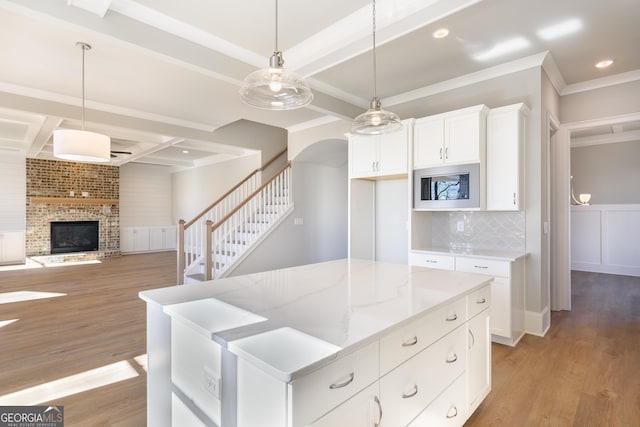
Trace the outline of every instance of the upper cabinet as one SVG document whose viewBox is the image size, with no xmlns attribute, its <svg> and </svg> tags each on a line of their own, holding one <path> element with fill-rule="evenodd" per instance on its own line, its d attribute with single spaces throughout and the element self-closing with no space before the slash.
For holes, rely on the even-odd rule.
<svg viewBox="0 0 640 427">
<path fill-rule="evenodd" d="M 371 178 L 383 176 L 408 174 L 408 144 L 412 129 L 413 119 L 403 121 L 403 127 L 400 131 L 379 135 L 349 135 L 349 173 L 351 178 Z"/>
<path fill-rule="evenodd" d="M 459 164 L 480 162 L 484 160 L 486 133 L 486 119 L 489 109 L 484 105 L 476 106 L 427 117 L 416 120 L 414 126 L 413 169 L 450 164 Z"/>
<path fill-rule="evenodd" d="M 487 166 L 486 170 L 487 178 L 487 195 L 486 202 L 487 210 L 515 211 L 524 209 L 524 153 L 526 129 L 526 120 L 529 110 L 526 105 L 521 103 L 499 108 L 491 109 L 487 117 Z"/>
</svg>

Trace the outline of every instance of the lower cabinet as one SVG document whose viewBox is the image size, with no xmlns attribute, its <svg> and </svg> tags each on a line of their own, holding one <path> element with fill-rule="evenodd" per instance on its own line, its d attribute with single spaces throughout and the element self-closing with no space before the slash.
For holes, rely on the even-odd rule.
<svg viewBox="0 0 640 427">
<path fill-rule="evenodd" d="M 434 426 L 461 426 L 489 392 L 491 386 L 489 317 L 490 309 L 490 284 L 427 314 L 415 321 L 385 335 L 373 342 L 289 383 L 281 382 L 256 368 L 247 366 L 252 376 L 238 375 L 238 427 L 260 427 L 311 426 L 315 427 Z M 239 360 L 239 366 L 250 365 L 249 361 Z"/>
<path fill-rule="evenodd" d="M 134 253 L 154 251 L 176 250 L 176 226 L 167 226 L 165 227 L 121 227 L 121 253 Z"/>
<path fill-rule="evenodd" d="M 524 319 L 525 315 L 524 290 L 525 279 L 524 258 L 520 257 L 514 260 L 463 256 L 447 254 L 432 253 L 427 251 L 411 251 L 410 256 L 410 263 L 414 265 L 432 268 L 483 274 L 493 276 L 494 280 L 491 285 L 491 322 L 490 329 L 492 340 L 497 343 L 514 346 L 524 334 Z"/>
</svg>

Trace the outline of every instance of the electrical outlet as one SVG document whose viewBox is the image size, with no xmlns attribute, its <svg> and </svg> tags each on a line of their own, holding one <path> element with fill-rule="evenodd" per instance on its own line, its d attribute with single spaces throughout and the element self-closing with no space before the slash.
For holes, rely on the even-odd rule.
<svg viewBox="0 0 640 427">
<path fill-rule="evenodd" d="M 457 231 L 460 232 L 464 232 L 464 221 L 457 221 Z"/>
<path fill-rule="evenodd" d="M 219 400 L 220 398 L 221 378 L 206 367 L 204 369 L 203 384 L 206 390 L 210 393 L 217 399 Z"/>
</svg>

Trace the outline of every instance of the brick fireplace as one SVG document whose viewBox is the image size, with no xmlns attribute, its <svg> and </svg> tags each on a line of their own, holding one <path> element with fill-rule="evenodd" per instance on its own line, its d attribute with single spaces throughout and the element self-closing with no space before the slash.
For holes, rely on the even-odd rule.
<svg viewBox="0 0 640 427">
<path fill-rule="evenodd" d="M 119 167 L 106 165 L 35 159 L 26 159 L 27 172 L 27 188 L 26 223 L 27 227 L 26 244 L 26 256 L 51 256 L 51 222 L 73 222 L 98 221 L 98 251 L 75 252 L 73 260 L 101 259 L 120 255 L 119 198 Z"/>
</svg>

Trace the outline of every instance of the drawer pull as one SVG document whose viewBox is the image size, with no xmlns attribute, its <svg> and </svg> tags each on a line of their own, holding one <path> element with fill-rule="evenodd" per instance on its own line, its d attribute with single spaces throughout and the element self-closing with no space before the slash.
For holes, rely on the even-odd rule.
<svg viewBox="0 0 640 427">
<path fill-rule="evenodd" d="M 452 315 L 448 316 L 445 320 L 449 322 L 456 321 L 458 317 L 457 318 L 457 314 L 453 313 Z"/>
<path fill-rule="evenodd" d="M 453 353 L 452 357 L 446 359 L 446 363 L 448 364 L 456 362 L 458 359 L 457 354 L 455 353 Z"/>
<path fill-rule="evenodd" d="M 375 395 L 374 400 L 378 407 L 379 416 L 378 418 L 378 422 L 376 423 L 374 423 L 374 427 L 379 427 L 381 423 L 383 415 L 383 413 L 380 401 L 377 395 L 376 397 Z"/>
<path fill-rule="evenodd" d="M 426 262 L 427 263 L 437 264 L 437 261 L 435 260 L 431 260 L 427 259 Z"/>
<path fill-rule="evenodd" d="M 450 419 L 455 417 L 459 414 L 458 413 L 456 406 L 452 406 L 449 410 L 446 416 L 446 418 Z"/>
<path fill-rule="evenodd" d="M 402 398 L 405 399 L 413 397 L 418 394 L 418 389 L 417 385 L 414 385 L 412 390 L 408 393 L 404 393 L 402 394 Z"/>
<path fill-rule="evenodd" d="M 477 299 L 476 303 L 478 304 L 482 304 L 486 303 L 486 299 L 483 297 L 479 297 L 481 298 Z"/>
<path fill-rule="evenodd" d="M 354 379 L 354 374 L 353 372 L 349 374 L 348 379 L 340 383 L 334 383 L 329 386 L 330 389 L 337 389 L 342 388 L 350 384 Z"/>
<path fill-rule="evenodd" d="M 475 268 L 482 269 L 488 269 L 488 266 L 476 265 L 474 265 Z"/>
<path fill-rule="evenodd" d="M 414 336 L 411 340 L 403 342 L 402 345 L 402 347 L 409 347 L 414 345 L 417 344 L 418 340 L 417 336 Z"/>
<path fill-rule="evenodd" d="M 471 349 L 475 344 L 475 337 L 472 331 L 469 329 L 468 331 L 470 340 L 469 341 L 469 347 L 467 348 Z"/>
</svg>

